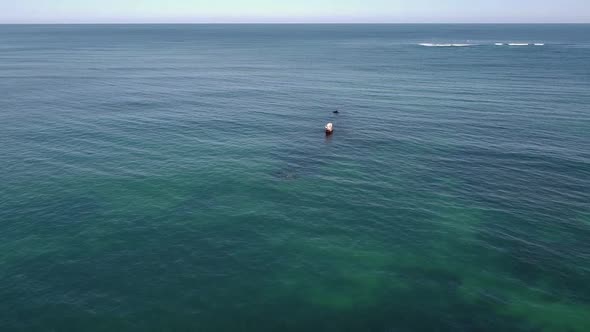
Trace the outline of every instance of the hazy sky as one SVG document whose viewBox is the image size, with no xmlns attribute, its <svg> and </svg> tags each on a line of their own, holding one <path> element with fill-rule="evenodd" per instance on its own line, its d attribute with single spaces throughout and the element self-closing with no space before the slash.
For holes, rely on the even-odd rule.
<svg viewBox="0 0 590 332">
<path fill-rule="evenodd" d="M 434 22 L 563 22 L 590 23 L 590 0 L 337 0 L 293 0 L 289 1 L 277 0 L 0 0 L 0 23 L 37 23 L 158 22 L 326 22 Z"/>
</svg>

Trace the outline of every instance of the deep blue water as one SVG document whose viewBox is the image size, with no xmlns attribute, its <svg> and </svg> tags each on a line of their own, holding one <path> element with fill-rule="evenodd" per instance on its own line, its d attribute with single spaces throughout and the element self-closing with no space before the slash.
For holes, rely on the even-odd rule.
<svg viewBox="0 0 590 332">
<path fill-rule="evenodd" d="M 94 25 L 0 26 L 0 331 L 590 331 L 590 25 Z M 322 126 L 333 121 L 335 134 L 326 138 Z"/>
</svg>

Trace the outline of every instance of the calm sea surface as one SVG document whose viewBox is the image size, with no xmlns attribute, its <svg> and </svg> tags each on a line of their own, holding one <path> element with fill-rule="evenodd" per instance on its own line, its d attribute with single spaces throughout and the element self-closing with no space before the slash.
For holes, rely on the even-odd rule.
<svg viewBox="0 0 590 332">
<path fill-rule="evenodd" d="M 69 26 L 0 26 L 0 331 L 554 331 L 590 332 L 590 25 L 73 25 Z M 334 122 L 335 134 L 327 139 L 322 128 L 326 122 Z"/>
</svg>

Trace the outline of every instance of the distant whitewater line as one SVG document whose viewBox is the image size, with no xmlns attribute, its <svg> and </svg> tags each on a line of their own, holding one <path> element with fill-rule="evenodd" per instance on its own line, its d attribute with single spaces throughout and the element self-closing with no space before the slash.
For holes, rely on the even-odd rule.
<svg viewBox="0 0 590 332">
<path fill-rule="evenodd" d="M 451 43 L 421 43 L 418 45 L 426 47 L 460 47 L 479 46 L 476 44 L 471 44 Z M 545 44 L 543 43 L 502 43 L 498 42 L 493 44 L 496 46 L 545 46 Z"/>
<path fill-rule="evenodd" d="M 543 46 L 546 44 L 542 43 L 509 43 L 506 45 L 511 46 Z M 499 43 L 495 44 L 498 45 Z M 501 43 L 500 45 L 502 45 Z"/>
<path fill-rule="evenodd" d="M 463 47 L 474 46 L 474 44 L 457 44 L 453 43 L 445 44 L 425 43 L 421 43 L 420 46 L 431 47 Z"/>
</svg>

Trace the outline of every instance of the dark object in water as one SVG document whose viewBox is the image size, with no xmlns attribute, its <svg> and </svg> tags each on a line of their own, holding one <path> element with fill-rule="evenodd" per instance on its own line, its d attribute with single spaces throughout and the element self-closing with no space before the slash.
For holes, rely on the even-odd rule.
<svg viewBox="0 0 590 332">
<path fill-rule="evenodd" d="M 296 180 L 299 176 L 296 171 L 292 170 L 281 170 L 281 171 L 274 173 L 273 176 L 278 179 L 286 181 L 292 180 Z"/>
<path fill-rule="evenodd" d="M 339 114 L 339 112 L 340 111 L 337 110 L 333 111 L 333 114 Z"/>
</svg>

